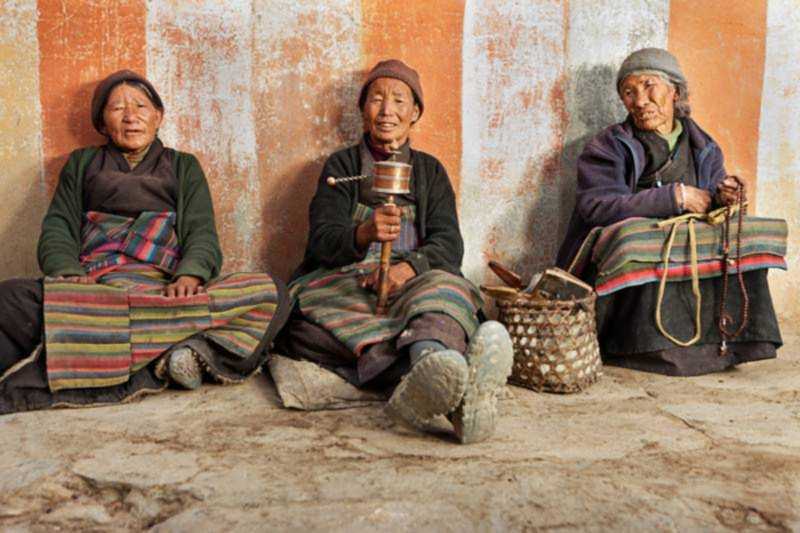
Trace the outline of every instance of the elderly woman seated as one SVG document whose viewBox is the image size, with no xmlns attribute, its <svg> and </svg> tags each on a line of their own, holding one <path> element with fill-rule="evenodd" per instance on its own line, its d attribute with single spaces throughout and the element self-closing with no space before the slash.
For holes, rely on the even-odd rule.
<svg viewBox="0 0 800 533">
<path fill-rule="evenodd" d="M 289 287 L 297 299 L 295 315 L 286 329 L 283 347 L 287 353 L 315 361 L 338 372 L 356 386 L 393 386 L 403 376 L 387 403 L 388 414 L 423 431 L 435 415 L 449 415 L 460 442 L 473 442 L 487 438 L 494 432 L 496 392 L 504 385 L 511 369 L 512 349 L 507 332 L 498 322 L 477 323 L 481 299 L 475 287 L 460 275 L 463 246 L 456 214 L 454 193 L 445 168 L 431 155 L 410 148 L 409 133 L 425 109 L 418 73 L 396 59 L 379 62 L 369 73 L 358 98 L 365 130 L 361 143 L 332 154 L 325 163 L 310 209 L 310 232 L 305 258 Z M 371 176 L 375 163 L 391 158 L 412 165 L 410 193 L 397 196 L 394 204 L 388 204 L 371 189 L 372 178 L 328 185 L 328 177 Z M 376 316 L 377 263 L 382 242 L 393 242 L 393 262 L 388 271 L 390 297 L 387 315 Z"/>
<path fill-rule="evenodd" d="M 726 175 L 720 146 L 689 117 L 687 82 L 675 57 L 663 49 L 647 48 L 633 53 L 622 64 L 617 77 L 617 91 L 629 115 L 624 122 L 609 127 L 588 142 L 578 161 L 578 181 L 576 207 L 558 257 L 559 266 L 573 269 L 595 283 L 598 294 L 598 334 L 605 363 L 673 375 L 694 375 L 717 371 L 740 363 L 774 357 L 781 339 L 767 284 L 767 266 L 784 266 L 785 223 L 779 220 L 746 218 L 740 244 L 735 242 L 738 218 L 734 212 L 729 235 L 740 250 L 724 257 L 724 225 L 701 224 L 699 216 L 721 206 L 742 205 L 736 200 L 746 192 L 739 179 Z M 678 218 L 657 224 L 631 217 Z M 668 237 L 671 226 L 676 228 L 677 241 Z M 728 273 L 738 268 L 740 278 Z M 746 253 L 748 261 L 738 261 Z"/>
<path fill-rule="evenodd" d="M 72 152 L 62 171 L 52 202 L 43 222 L 37 255 L 45 280 L 8 280 L 0 284 L 0 413 L 62 405 L 88 405 L 120 401 L 164 389 L 170 380 L 190 390 L 199 387 L 204 375 L 221 382 L 238 382 L 257 370 L 266 358 L 265 349 L 291 309 L 283 287 L 266 274 L 236 274 L 218 277 L 222 260 L 208 185 L 196 157 L 164 146 L 157 136 L 164 109 L 161 98 L 148 80 L 126 69 L 111 75 L 96 86 L 91 106 L 92 124 L 108 141 L 104 146 L 83 148 Z"/>
</svg>

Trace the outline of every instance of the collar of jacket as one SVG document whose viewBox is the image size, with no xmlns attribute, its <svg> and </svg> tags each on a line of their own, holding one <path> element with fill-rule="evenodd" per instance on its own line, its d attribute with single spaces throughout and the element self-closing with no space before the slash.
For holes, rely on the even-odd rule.
<svg viewBox="0 0 800 533">
<path fill-rule="evenodd" d="M 716 142 L 692 119 L 687 117 L 682 119 L 684 127 L 687 132 L 695 163 L 698 181 L 698 185 L 702 188 L 706 187 L 710 178 L 709 173 L 703 171 L 703 166 L 708 156 L 714 149 L 718 149 Z M 644 168 L 645 152 L 641 142 L 634 136 L 631 121 L 626 119 L 612 128 L 613 137 L 627 149 L 633 161 L 634 172 L 629 184 L 632 192 L 636 190 L 636 185 L 641 177 Z"/>
</svg>

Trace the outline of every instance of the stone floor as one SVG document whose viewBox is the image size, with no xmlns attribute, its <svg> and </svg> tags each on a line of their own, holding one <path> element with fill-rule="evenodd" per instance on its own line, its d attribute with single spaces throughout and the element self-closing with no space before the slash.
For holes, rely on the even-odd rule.
<svg viewBox="0 0 800 533">
<path fill-rule="evenodd" d="M 393 425 L 384 417 L 379 405 L 336 411 L 307 413 L 282 409 L 272 386 L 262 375 L 239 387 L 208 386 L 197 392 L 172 392 L 124 406 L 29 413 L 0 417 L 0 529 L 8 531 L 155 529 L 161 531 L 206 530 L 242 531 L 263 530 L 347 531 L 386 530 L 488 531 L 493 530 L 711 530 L 800 531 L 800 337 L 790 337 L 776 361 L 757 363 L 718 375 L 690 379 L 668 378 L 607 367 L 603 379 L 584 393 L 566 396 L 538 394 L 514 387 L 500 405 L 503 417 L 493 441 L 471 446 L 456 445 L 445 436 L 420 435 Z"/>
</svg>

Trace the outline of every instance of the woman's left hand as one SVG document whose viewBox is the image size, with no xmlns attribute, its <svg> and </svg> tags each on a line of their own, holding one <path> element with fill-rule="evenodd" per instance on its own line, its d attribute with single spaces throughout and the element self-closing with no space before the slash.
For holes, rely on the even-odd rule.
<svg viewBox="0 0 800 533">
<path fill-rule="evenodd" d="M 406 282 L 416 276 L 416 273 L 408 262 L 401 262 L 396 264 L 391 265 L 388 272 L 388 282 L 389 294 L 393 294 L 402 288 Z M 370 288 L 376 292 L 378 291 L 379 279 L 378 281 L 379 268 L 376 268 L 362 280 L 361 285 L 364 288 Z"/>
<path fill-rule="evenodd" d="M 741 182 L 743 200 L 747 201 L 747 191 L 746 182 L 738 180 L 732 176 L 728 176 L 718 184 L 716 194 L 716 204 L 723 206 L 727 206 L 735 204 L 737 201 L 737 192 L 739 184 Z"/>
<path fill-rule="evenodd" d="M 204 292 L 201 279 L 193 276 L 183 275 L 185 276 L 179 276 L 174 282 L 167 285 L 164 291 L 164 295 L 169 298 L 193 296 Z"/>
</svg>

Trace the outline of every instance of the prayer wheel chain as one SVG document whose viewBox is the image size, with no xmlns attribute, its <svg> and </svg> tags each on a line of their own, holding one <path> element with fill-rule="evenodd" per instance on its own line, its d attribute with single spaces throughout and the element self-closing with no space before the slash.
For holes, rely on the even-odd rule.
<svg viewBox="0 0 800 533">
<path fill-rule="evenodd" d="M 721 355 L 725 355 L 727 351 L 727 341 L 733 340 L 743 332 L 749 320 L 749 298 L 743 276 L 741 261 L 741 239 L 744 213 L 745 209 L 744 200 L 744 185 L 737 176 L 731 176 L 737 183 L 736 203 L 739 205 L 738 214 L 736 240 L 736 258 L 735 262 L 737 273 L 737 278 L 742 298 L 741 324 L 733 333 L 727 326 L 733 323 L 733 318 L 726 310 L 728 290 L 728 273 L 730 249 L 730 236 L 731 208 L 729 205 L 725 211 L 722 235 L 723 254 L 722 273 L 722 291 L 720 303 L 718 328 L 722 338 Z"/>
</svg>

